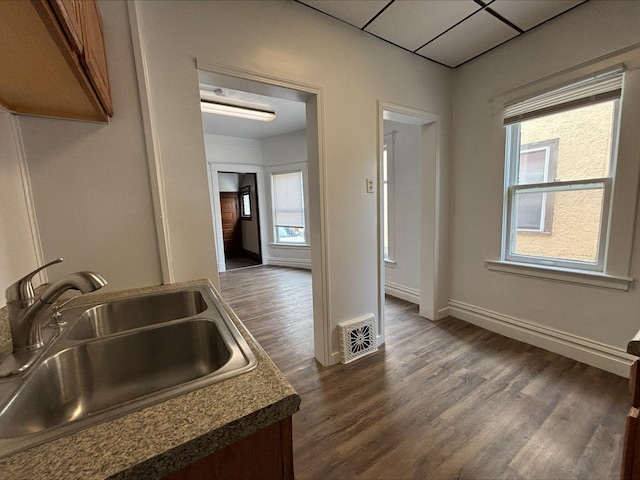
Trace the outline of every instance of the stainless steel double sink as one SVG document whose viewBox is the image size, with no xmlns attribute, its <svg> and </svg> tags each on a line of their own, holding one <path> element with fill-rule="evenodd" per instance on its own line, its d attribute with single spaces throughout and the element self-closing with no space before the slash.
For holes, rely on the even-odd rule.
<svg viewBox="0 0 640 480">
<path fill-rule="evenodd" d="M 59 321 L 67 323 L 58 332 L 36 363 L 24 374 L 0 380 L 0 457 L 4 456 L 87 427 L 248 371 L 257 366 L 257 359 L 211 289 L 205 285 L 143 295 L 69 308 L 62 311 Z"/>
</svg>

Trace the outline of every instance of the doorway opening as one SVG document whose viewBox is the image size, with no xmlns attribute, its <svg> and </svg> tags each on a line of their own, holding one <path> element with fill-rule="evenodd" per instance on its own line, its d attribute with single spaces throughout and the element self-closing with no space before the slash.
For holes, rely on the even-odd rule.
<svg viewBox="0 0 640 480">
<path fill-rule="evenodd" d="M 431 320 L 442 318 L 445 310 L 439 307 L 446 294 L 440 283 L 444 261 L 441 255 L 442 236 L 445 229 L 441 227 L 440 175 L 440 116 L 410 108 L 379 102 L 379 127 L 380 137 L 378 173 L 379 190 L 378 217 L 378 265 L 379 295 L 377 335 L 378 344 L 384 343 L 385 326 L 384 321 L 385 294 L 412 302 L 420 306 L 420 315 Z"/>
<path fill-rule="evenodd" d="M 255 194 L 255 215 L 258 221 L 258 233 L 261 264 L 311 269 L 312 277 L 314 351 L 316 359 L 323 365 L 335 363 L 331 351 L 328 311 L 326 259 L 326 243 L 324 239 L 324 169 L 321 152 L 321 89 L 291 82 L 285 79 L 264 78 L 257 74 L 219 65 L 207 65 L 198 61 L 198 79 L 201 97 L 217 103 L 232 103 L 246 107 L 246 103 L 263 104 L 259 110 L 271 112 L 275 119 L 267 122 L 220 116 L 203 112 L 203 128 L 208 171 L 219 273 L 229 269 L 225 255 L 221 203 L 220 173 L 234 173 L 240 175 L 251 175 L 255 180 L 255 189 L 249 189 Z M 293 178 L 298 180 L 301 195 L 292 195 Z M 238 209 L 242 209 L 243 185 L 239 185 Z M 275 126 L 288 123 L 289 130 L 274 132 Z M 212 120 L 220 126 L 219 130 L 211 130 Z M 246 130 L 239 122 L 250 122 Z M 226 101 L 219 101 L 219 96 L 226 97 Z"/>
<path fill-rule="evenodd" d="M 259 209 L 257 190 L 256 173 L 218 172 L 218 183 L 220 191 L 220 216 L 223 241 L 224 258 L 226 270 L 262 265 L 260 234 Z"/>
</svg>

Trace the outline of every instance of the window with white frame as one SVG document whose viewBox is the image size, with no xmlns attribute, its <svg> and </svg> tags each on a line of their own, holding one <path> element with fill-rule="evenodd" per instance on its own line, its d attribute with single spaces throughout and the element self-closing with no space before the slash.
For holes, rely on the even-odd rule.
<svg viewBox="0 0 640 480">
<path fill-rule="evenodd" d="M 394 183 L 393 172 L 394 168 L 393 139 L 393 133 L 384 134 L 384 143 L 382 155 L 382 172 L 383 194 L 383 247 L 384 261 L 391 262 L 395 261 L 394 221 L 393 214 L 394 210 L 393 205 Z"/>
<path fill-rule="evenodd" d="M 295 172 L 277 173 L 271 174 L 272 186 L 272 198 L 274 233 L 274 239 L 276 243 L 291 244 L 306 244 L 304 213 L 303 176 L 301 171 L 293 171 Z"/>
<path fill-rule="evenodd" d="M 623 76 L 621 71 L 611 71 L 525 100 L 505 108 L 506 146 L 505 208 L 503 251 L 503 259 L 514 262 L 604 272 L 610 210 L 617 151 L 619 107 Z"/>
<path fill-rule="evenodd" d="M 521 146 L 519 159 L 518 184 L 525 184 L 549 182 L 555 179 L 557 165 L 558 139 L 550 139 L 530 144 Z M 541 233 L 552 234 L 552 226 L 554 199 L 553 194 L 542 192 L 531 195 L 527 198 L 521 198 L 518 207 L 516 228 L 518 232 Z"/>
</svg>

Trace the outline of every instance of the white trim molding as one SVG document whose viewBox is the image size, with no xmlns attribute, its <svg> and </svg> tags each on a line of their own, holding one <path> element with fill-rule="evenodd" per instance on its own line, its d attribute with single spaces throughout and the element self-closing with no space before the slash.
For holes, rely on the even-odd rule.
<svg viewBox="0 0 640 480">
<path fill-rule="evenodd" d="M 288 95 L 296 91 L 299 100 L 306 102 L 307 158 L 309 179 L 309 196 L 314 200 L 309 203 L 311 252 L 314 326 L 314 349 L 315 357 L 323 366 L 339 363 L 339 351 L 336 357 L 332 344 L 333 323 L 331 319 L 329 278 L 330 279 L 329 265 L 328 218 L 327 208 L 325 148 L 324 119 L 324 87 L 304 83 L 263 72 L 258 72 L 210 61 L 196 57 L 196 68 L 212 75 L 219 80 L 231 78 L 234 88 L 246 88 L 240 85 L 263 86 L 273 97 L 283 87 Z"/>
<path fill-rule="evenodd" d="M 634 279 L 629 277 L 615 276 L 593 271 L 580 271 L 573 269 L 532 264 L 525 264 L 514 262 L 495 260 L 485 260 L 485 264 L 488 270 L 493 271 L 523 276 L 534 277 L 574 284 L 628 291 Z"/>
<path fill-rule="evenodd" d="M 174 283 L 175 278 L 170 229 L 170 221 L 168 213 L 165 176 L 164 172 L 153 103 L 150 99 L 151 84 L 149 78 L 149 69 L 146 52 L 146 39 L 141 26 L 143 21 L 136 2 L 129 2 L 128 8 L 133 50 L 137 77 L 141 111 L 146 147 L 155 222 L 163 284 Z"/>
<path fill-rule="evenodd" d="M 623 377 L 629 377 L 631 363 L 637 358 L 627 353 L 623 349 L 581 337 L 576 335 L 540 325 L 526 320 L 503 314 L 456 300 L 449 300 L 449 315 L 480 327 L 497 333 L 564 356 Z"/>
<path fill-rule="evenodd" d="M 385 294 L 410 302 L 419 306 L 420 302 L 420 290 L 416 288 L 409 287 L 398 283 L 389 281 L 385 281 Z"/>
<path fill-rule="evenodd" d="M 29 171 L 27 163 L 22 133 L 18 119 L 16 115 L 10 114 L 9 119 L 16 149 L 24 195 L 24 199 L 29 222 L 34 254 L 37 265 L 44 265 L 46 262 L 43 251 L 35 207 L 31 182 Z M 47 271 L 45 268 L 37 274 L 41 284 L 48 282 Z"/>
<path fill-rule="evenodd" d="M 312 270 L 311 260 L 309 259 L 290 258 L 276 257 L 263 257 L 264 264 L 269 265 L 287 267 L 304 269 L 308 270 Z"/>
</svg>

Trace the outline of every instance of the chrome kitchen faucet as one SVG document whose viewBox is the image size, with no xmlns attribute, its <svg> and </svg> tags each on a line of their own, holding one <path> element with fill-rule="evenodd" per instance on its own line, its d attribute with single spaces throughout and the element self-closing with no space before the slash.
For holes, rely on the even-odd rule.
<svg viewBox="0 0 640 480">
<path fill-rule="evenodd" d="M 16 359 L 24 357 L 24 365 L 18 366 L 17 371 L 22 371 L 35 360 L 27 353 L 36 351 L 44 346 L 43 333 L 43 328 L 50 320 L 48 316 L 41 314 L 49 307 L 67 290 L 72 289 L 87 293 L 100 289 L 108 283 L 101 275 L 93 272 L 83 271 L 70 274 L 60 279 L 48 287 L 39 298 L 35 297 L 32 281 L 35 274 L 52 265 L 62 262 L 63 258 L 58 258 L 38 268 L 25 276 L 7 288 L 6 293 L 8 316 L 11 330 L 13 349 L 13 354 Z M 17 373 L 15 370 L 7 374 Z M 0 371 L 0 377 L 4 375 Z"/>
</svg>

